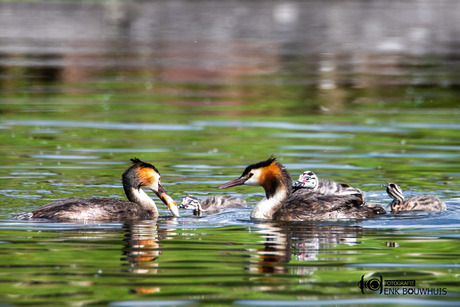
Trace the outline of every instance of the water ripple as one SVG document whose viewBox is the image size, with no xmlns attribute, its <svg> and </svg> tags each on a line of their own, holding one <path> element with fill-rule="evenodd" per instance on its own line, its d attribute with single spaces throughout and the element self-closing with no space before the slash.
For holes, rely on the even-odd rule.
<svg viewBox="0 0 460 307">
<path fill-rule="evenodd" d="M 422 122 L 418 123 L 394 123 L 393 125 L 397 127 L 406 128 L 427 129 L 450 129 L 459 130 L 460 128 L 460 124 L 452 123 L 440 124 L 442 123 L 431 123 Z"/>
<path fill-rule="evenodd" d="M 353 138 L 354 136 L 355 135 L 348 134 L 328 133 L 274 133 L 276 134 L 272 134 L 269 136 L 284 138 L 315 138 L 326 139 L 347 138 Z"/>
<path fill-rule="evenodd" d="M 2 122 L 6 125 L 15 126 L 15 125 L 24 126 L 41 126 L 56 127 L 79 128 L 92 128 L 101 129 L 124 130 L 163 130 L 167 131 L 182 130 L 200 130 L 203 128 L 189 125 L 167 124 L 159 124 L 137 123 L 112 123 L 94 122 L 76 121 L 54 120 L 6 120 Z"/>
<path fill-rule="evenodd" d="M 110 301 L 109 306 L 120 307 L 131 307 L 152 306 L 177 306 L 190 305 L 194 305 L 198 304 L 198 301 L 186 300 L 154 300 L 156 301 L 148 300 L 134 300 L 132 301 L 117 301 L 111 302 Z"/>
<path fill-rule="evenodd" d="M 95 156 L 86 156 L 72 155 L 68 155 L 50 154 L 42 154 L 40 155 L 31 155 L 32 158 L 51 159 L 98 159 L 101 157 Z"/>
<path fill-rule="evenodd" d="M 379 132 L 386 133 L 391 132 L 398 133 L 407 132 L 407 130 L 394 128 L 386 126 L 377 127 L 377 126 L 342 125 L 334 124 L 335 123 L 318 125 L 310 124 L 300 124 L 285 122 L 277 122 L 269 121 L 265 122 L 253 121 L 192 121 L 193 126 L 194 125 L 206 127 L 206 126 L 223 127 L 245 127 L 268 128 L 272 128 L 288 130 L 299 130 L 318 131 L 363 132 Z"/>
<path fill-rule="evenodd" d="M 347 264 L 344 266 L 357 267 L 369 267 L 400 268 L 428 268 L 432 267 L 441 268 L 460 268 L 460 264 L 450 263 L 451 264 L 433 263 L 427 263 L 429 264 L 423 263 L 390 263 L 386 262 L 380 263 L 374 263 L 368 262 L 370 263 L 357 263 Z"/>
<path fill-rule="evenodd" d="M 349 150 L 352 148 L 348 146 L 330 146 L 310 145 L 287 145 L 285 146 L 279 146 L 280 149 L 299 150 L 312 150 L 331 151 L 336 151 Z"/>
<path fill-rule="evenodd" d="M 322 163 L 284 163 L 284 167 L 285 166 L 289 169 L 304 169 L 302 170 L 309 169 L 352 169 L 356 170 L 373 169 L 370 167 L 362 167 L 346 164 L 342 164 Z"/>
<path fill-rule="evenodd" d="M 148 149 L 132 148 L 78 148 L 74 149 L 68 149 L 72 151 L 83 152 L 88 152 L 109 153 L 147 153 L 161 152 L 165 152 L 169 151 L 166 149 L 152 148 Z"/>
<path fill-rule="evenodd" d="M 315 154 L 316 157 L 331 158 L 373 158 L 377 157 L 394 158 L 450 158 L 455 158 L 460 157 L 460 154 L 455 154 L 433 153 L 395 153 L 373 152 L 368 153 L 358 154 L 327 154 L 323 153 L 319 154 Z M 310 157 L 312 153 L 283 153 L 284 156 L 288 156 L 295 157 L 299 156 L 304 157 Z"/>
</svg>

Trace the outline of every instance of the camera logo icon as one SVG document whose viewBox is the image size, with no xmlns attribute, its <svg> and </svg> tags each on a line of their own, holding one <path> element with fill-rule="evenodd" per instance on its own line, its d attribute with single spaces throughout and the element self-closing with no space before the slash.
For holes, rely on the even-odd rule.
<svg viewBox="0 0 460 307">
<path fill-rule="evenodd" d="M 380 277 L 378 278 L 373 278 L 366 281 L 364 279 L 364 275 L 362 275 L 362 277 L 360 281 L 358 282 L 358 286 L 361 290 L 361 291 L 364 295 L 364 289 L 367 289 L 373 291 L 379 291 L 379 294 L 381 294 L 383 289 L 383 279 L 381 275 L 377 275 Z"/>
</svg>

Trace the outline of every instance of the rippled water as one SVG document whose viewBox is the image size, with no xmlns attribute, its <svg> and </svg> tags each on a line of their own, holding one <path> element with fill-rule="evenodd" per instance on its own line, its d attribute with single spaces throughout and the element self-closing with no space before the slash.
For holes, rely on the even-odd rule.
<svg viewBox="0 0 460 307">
<path fill-rule="evenodd" d="M 261 306 L 358 305 L 459 305 L 460 200 L 459 37 L 457 22 L 460 9 L 457 1 L 370 1 L 295 1 L 283 2 L 243 1 L 183 1 L 120 2 L 116 1 L 50 3 L 13 1 L 0 4 L 0 244 L 0 302 L 17 306 L 74 305 L 119 306 L 214 305 Z M 250 208 L 264 196 L 263 189 L 249 186 L 218 191 L 217 186 L 239 176 L 246 166 L 274 154 L 288 168 L 294 179 L 307 168 L 324 178 L 348 183 L 365 191 L 369 202 L 386 206 L 390 200 L 384 189 L 389 181 L 399 183 L 407 196 L 430 194 L 443 198 L 449 210 L 443 212 L 392 214 L 357 221 L 279 223 L 250 221 Z M 161 171 L 164 188 L 178 203 L 187 193 L 202 197 L 224 193 L 245 198 L 250 206 L 197 217 L 185 211 L 175 220 L 161 204 L 159 220 L 130 224 L 110 223 L 56 223 L 13 220 L 13 216 L 60 198 L 97 196 L 124 198 L 120 178 L 133 156 L 152 163 Z M 367 289 L 378 280 L 415 280 L 415 290 L 428 289 L 429 293 L 387 293 Z M 362 278 L 366 287 L 357 287 Z M 395 288 L 382 286 L 382 290 L 389 291 Z"/>
</svg>

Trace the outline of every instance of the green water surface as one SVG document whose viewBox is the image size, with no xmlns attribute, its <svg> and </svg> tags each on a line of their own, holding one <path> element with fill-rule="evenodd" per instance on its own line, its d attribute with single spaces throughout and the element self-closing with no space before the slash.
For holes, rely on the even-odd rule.
<svg viewBox="0 0 460 307">
<path fill-rule="evenodd" d="M 458 7 L 454 0 L 422 5 L 417 1 L 404 2 L 318 1 L 265 2 L 161 1 L 142 2 L 90 1 L 39 2 L 11 1 L 0 4 L 0 245 L 0 306 L 145 306 L 204 305 L 270 306 L 355 305 L 458 305 L 460 290 L 459 244 L 460 208 L 460 109 L 458 36 L 454 36 Z M 356 186 L 366 192 L 368 202 L 385 206 L 391 201 L 385 191 L 387 182 L 398 182 L 407 196 L 434 194 L 446 202 L 448 211 L 387 215 L 356 221 L 277 223 L 252 221 L 249 217 L 252 207 L 265 196 L 261 187 L 239 187 L 218 191 L 219 185 L 240 176 L 245 167 L 273 155 L 290 170 L 294 181 L 304 170 L 312 170 L 320 177 Z M 111 223 L 63 223 L 14 220 L 14 215 L 27 212 L 54 200 L 76 196 L 125 198 L 120 178 L 133 156 L 154 164 L 161 171 L 162 184 L 176 203 L 189 194 L 202 197 L 225 194 L 246 198 L 249 207 L 198 217 L 184 210 L 181 217 L 174 220 L 164 205 L 152 194 L 160 209 L 160 219 L 129 224 Z M 391 294 L 358 287 L 360 280 L 380 279 L 385 280 L 415 280 L 415 289 L 431 289 L 428 294 Z"/>
</svg>

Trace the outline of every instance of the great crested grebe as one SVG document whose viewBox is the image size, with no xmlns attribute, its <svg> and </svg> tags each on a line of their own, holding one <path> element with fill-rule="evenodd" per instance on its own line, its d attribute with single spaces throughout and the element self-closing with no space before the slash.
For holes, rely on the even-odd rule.
<svg viewBox="0 0 460 307">
<path fill-rule="evenodd" d="M 393 200 L 390 204 L 392 213 L 399 213 L 407 211 L 443 211 L 447 210 L 446 204 L 442 200 L 437 197 L 428 195 L 421 195 L 405 199 L 401 188 L 397 184 L 393 183 L 388 183 L 387 188 L 387 193 Z"/>
<path fill-rule="evenodd" d="M 179 212 L 176 204 L 172 199 L 165 191 L 161 185 L 160 172 L 152 165 L 135 158 L 131 160 L 133 164 L 122 174 L 122 182 L 125 193 L 129 201 L 111 198 L 93 198 L 87 199 L 75 197 L 52 202 L 41 207 L 31 212 L 15 216 L 19 219 L 30 219 L 73 220 L 130 220 L 151 219 L 158 216 L 158 212 L 155 202 L 140 188 L 143 186 L 153 191 L 169 208 L 174 217 L 179 217 Z"/>
<path fill-rule="evenodd" d="M 316 193 L 326 195 L 355 195 L 360 196 L 365 200 L 365 193 L 359 189 L 343 183 L 339 183 L 332 181 L 324 179 L 318 179 L 317 175 L 314 172 L 307 170 L 300 175 L 298 180 L 293 183 L 293 189 L 307 188 Z"/>
<path fill-rule="evenodd" d="M 239 178 L 224 184 L 218 188 L 227 188 L 239 185 L 262 186 L 265 191 L 266 197 L 256 205 L 254 207 L 251 213 L 251 218 L 255 219 L 282 220 L 288 221 L 319 220 L 362 218 L 385 213 L 385 210 L 380 206 L 370 206 L 364 205 L 363 197 L 356 195 L 324 195 L 316 193 L 308 189 L 298 189 L 292 192 L 292 185 L 291 176 L 284 166 L 277 162 L 275 157 L 271 157 L 267 160 L 254 164 L 248 166 Z"/>
<path fill-rule="evenodd" d="M 241 207 L 245 207 L 248 205 L 244 199 L 226 195 L 222 196 L 213 196 L 207 197 L 201 201 L 196 197 L 188 195 L 189 196 L 184 197 L 181 204 L 178 208 L 183 208 L 189 210 L 193 210 L 194 215 L 200 215 L 204 212 L 211 213 L 217 213 L 223 210 L 223 209 Z"/>
</svg>

